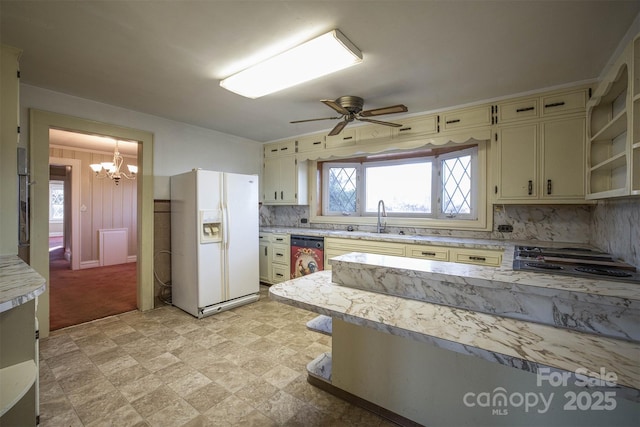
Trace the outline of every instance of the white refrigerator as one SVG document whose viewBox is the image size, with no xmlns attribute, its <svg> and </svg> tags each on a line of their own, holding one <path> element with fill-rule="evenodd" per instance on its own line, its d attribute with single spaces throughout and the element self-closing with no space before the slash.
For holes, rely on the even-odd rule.
<svg viewBox="0 0 640 427">
<path fill-rule="evenodd" d="M 259 201 L 258 176 L 195 169 L 189 172 L 171 177 L 171 268 L 172 304 L 199 318 L 259 300 Z"/>
</svg>

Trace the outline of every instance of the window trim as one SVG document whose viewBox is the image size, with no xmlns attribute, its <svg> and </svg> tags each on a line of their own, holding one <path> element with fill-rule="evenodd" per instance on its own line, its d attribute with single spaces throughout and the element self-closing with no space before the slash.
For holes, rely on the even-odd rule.
<svg viewBox="0 0 640 427">
<path fill-rule="evenodd" d="M 477 219 L 478 213 L 480 209 L 478 197 L 479 185 L 479 179 L 474 179 L 473 170 L 479 175 L 478 158 L 479 147 L 470 147 L 463 150 L 447 153 L 437 156 L 437 168 L 438 182 L 433 184 L 438 193 L 437 202 L 437 217 L 441 219 L 455 219 L 446 215 L 442 210 L 442 195 L 437 189 L 443 189 L 442 167 L 442 163 L 446 160 L 453 158 L 462 157 L 468 154 L 471 156 L 470 165 L 472 171 L 471 182 L 471 197 L 470 204 L 471 212 L 468 214 L 459 214 L 455 220 L 463 220 L 461 219 L 473 220 Z"/>
<path fill-rule="evenodd" d="M 388 227 L 422 228 L 475 231 L 491 231 L 493 225 L 492 204 L 489 198 L 488 189 L 490 177 L 490 140 L 476 140 L 472 143 L 478 147 L 477 152 L 478 176 L 477 183 L 478 187 L 477 196 L 477 219 L 464 219 L 432 218 L 387 217 L 387 223 Z M 328 160 L 310 160 L 310 169 L 316 175 L 309 181 L 317 184 L 310 185 L 311 192 L 309 200 L 310 223 L 329 226 L 335 226 L 337 230 L 341 226 L 375 226 L 377 218 L 370 216 L 355 217 L 351 216 L 330 216 L 322 215 L 321 209 L 322 195 L 322 171 L 318 169 L 318 164 Z M 438 146 L 438 148 L 460 146 L 461 142 L 452 142 Z M 335 159 L 346 163 L 355 158 Z"/>
</svg>

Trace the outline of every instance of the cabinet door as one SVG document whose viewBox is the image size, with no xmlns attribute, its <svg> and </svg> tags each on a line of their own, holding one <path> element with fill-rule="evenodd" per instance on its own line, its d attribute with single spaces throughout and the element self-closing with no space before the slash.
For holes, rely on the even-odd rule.
<svg viewBox="0 0 640 427">
<path fill-rule="evenodd" d="M 496 179 L 498 199 L 532 199 L 537 197 L 537 185 L 538 127 L 537 123 L 499 128 L 498 132 L 497 149 L 498 175 Z"/>
<path fill-rule="evenodd" d="M 441 124 L 443 132 L 477 126 L 491 126 L 491 107 L 487 105 L 484 106 L 446 112 L 441 115 Z"/>
<path fill-rule="evenodd" d="M 348 146 L 355 145 L 357 139 L 356 136 L 356 129 L 353 128 L 349 129 L 348 128 L 343 130 L 340 134 L 326 137 L 326 148 L 335 148 Z"/>
<path fill-rule="evenodd" d="M 324 135 L 320 134 L 321 135 L 314 135 L 303 137 L 297 138 L 297 152 L 301 153 L 304 152 L 315 151 L 324 149 L 324 139 L 325 139 Z"/>
<path fill-rule="evenodd" d="M 267 236 L 263 236 L 262 233 L 259 238 L 259 281 L 264 282 L 270 283 L 272 275 L 271 272 L 271 263 L 270 244 Z"/>
<path fill-rule="evenodd" d="M 287 204 L 296 204 L 297 200 L 297 181 L 298 177 L 297 170 L 297 162 L 295 156 L 288 156 L 280 159 L 280 168 L 279 189 L 277 193 L 279 202 Z"/>
<path fill-rule="evenodd" d="M 535 118 L 538 118 L 538 98 L 529 98 L 527 99 L 522 99 L 501 103 L 497 105 L 497 123 L 500 124 Z"/>
<path fill-rule="evenodd" d="M 585 111 L 585 109 L 587 98 L 587 89 L 581 89 L 581 90 L 553 95 L 545 96 L 541 98 L 542 109 L 541 114 L 543 117 L 571 113 L 581 113 Z"/>
<path fill-rule="evenodd" d="M 358 143 L 369 143 L 373 141 L 388 141 L 391 137 L 391 128 L 383 125 L 367 125 L 365 126 L 361 126 L 356 128 L 356 138 Z"/>
<path fill-rule="evenodd" d="M 395 122 L 402 124 L 402 127 L 392 129 L 393 138 L 406 138 L 408 139 L 414 136 L 429 135 L 438 133 L 439 129 L 438 123 L 439 117 L 438 115 L 431 115 L 431 116 L 400 119 Z"/>
<path fill-rule="evenodd" d="M 269 204 L 275 203 L 279 200 L 278 196 L 280 173 L 280 158 L 274 157 L 264 158 L 264 163 L 262 183 L 263 189 L 263 202 Z"/>
<path fill-rule="evenodd" d="M 542 182 L 541 197 L 547 199 L 584 199 L 585 191 L 584 187 L 585 177 L 584 170 L 585 164 L 584 151 L 586 134 L 585 119 L 581 117 L 546 121 L 541 124 L 542 162 Z"/>
</svg>

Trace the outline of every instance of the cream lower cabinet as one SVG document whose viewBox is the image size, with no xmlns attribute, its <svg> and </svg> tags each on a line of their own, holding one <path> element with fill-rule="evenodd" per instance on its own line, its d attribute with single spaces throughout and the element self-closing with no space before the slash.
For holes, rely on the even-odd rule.
<svg viewBox="0 0 640 427">
<path fill-rule="evenodd" d="M 325 270 L 332 269 L 329 260 L 333 257 L 353 252 L 360 252 L 384 255 L 405 256 L 405 245 L 400 243 L 352 239 L 330 238 L 325 238 L 325 246 L 324 250 L 325 258 Z"/>
<path fill-rule="evenodd" d="M 286 234 L 274 234 L 271 235 L 271 246 L 272 250 L 271 265 L 272 272 L 271 279 L 271 284 L 279 283 L 290 279 L 290 236 Z"/>
<path fill-rule="evenodd" d="M 466 248 L 451 248 L 449 251 L 449 260 L 452 262 L 496 267 L 501 266 L 503 250 L 472 249 Z"/>
<path fill-rule="evenodd" d="M 274 284 L 289 280 L 290 276 L 290 236 L 286 234 L 262 232 L 259 235 L 259 245 L 260 255 L 259 257 L 260 281 L 269 284 Z"/>
<path fill-rule="evenodd" d="M 538 123 L 527 123 L 500 127 L 495 134 L 495 141 L 497 156 L 497 173 L 494 190 L 496 202 L 504 203 L 584 203 L 585 195 L 584 177 L 585 159 L 584 155 L 585 137 L 585 119 L 582 115 L 545 120 Z"/>
<path fill-rule="evenodd" d="M 392 242 L 334 238 L 325 238 L 325 269 L 331 269 L 329 260 L 333 257 L 352 252 L 359 252 L 386 255 L 403 256 L 415 258 L 470 264 L 491 266 L 496 267 L 501 265 L 503 250 L 482 249 L 413 244 L 407 244 Z"/>
<path fill-rule="evenodd" d="M 271 283 L 272 272 L 271 253 L 272 250 L 270 241 L 271 233 L 259 233 L 259 281 L 267 283 Z"/>
</svg>

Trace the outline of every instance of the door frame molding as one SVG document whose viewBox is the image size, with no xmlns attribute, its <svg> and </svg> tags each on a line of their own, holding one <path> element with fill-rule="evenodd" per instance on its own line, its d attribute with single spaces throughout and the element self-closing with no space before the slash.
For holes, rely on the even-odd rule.
<svg viewBox="0 0 640 427">
<path fill-rule="evenodd" d="M 137 305 L 139 310 L 146 311 L 154 308 L 153 248 L 154 244 L 153 186 L 153 136 L 151 132 L 30 108 L 29 132 L 30 136 L 31 198 L 30 220 L 31 228 L 30 265 L 49 282 L 48 229 L 49 132 L 51 128 L 101 135 L 107 135 L 123 139 L 138 141 L 137 210 L 138 229 L 137 234 L 138 255 L 137 262 Z M 37 315 L 41 337 L 48 337 L 50 328 L 49 315 L 49 289 L 38 297 Z"/>
<path fill-rule="evenodd" d="M 71 250 L 71 266 L 72 270 L 80 270 L 80 256 L 81 252 L 80 241 L 80 229 L 79 212 L 80 208 L 79 204 L 80 194 L 80 175 L 81 162 L 79 159 L 75 159 L 55 157 L 49 157 L 49 164 L 67 166 L 71 166 Z"/>
</svg>

